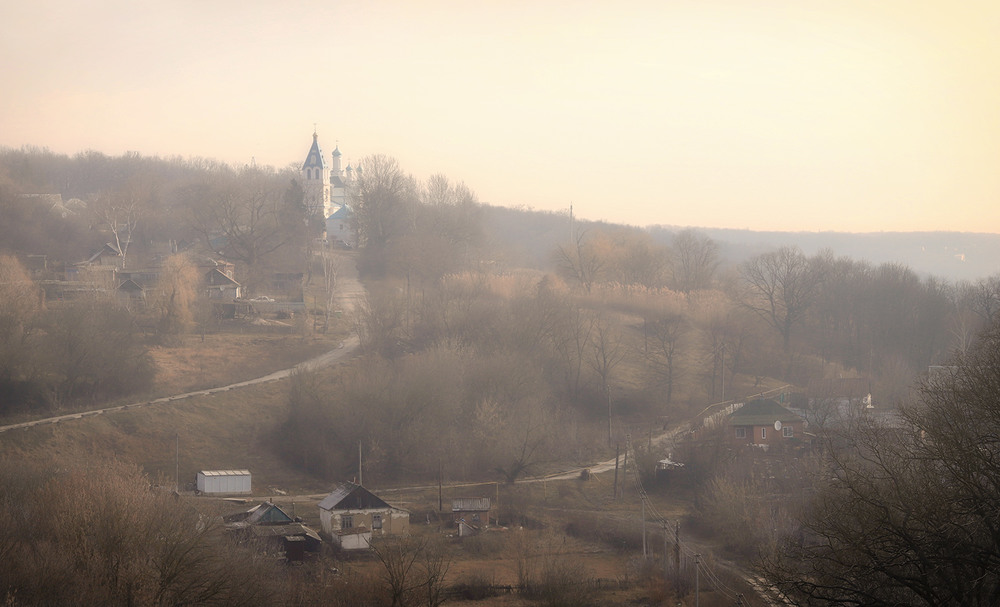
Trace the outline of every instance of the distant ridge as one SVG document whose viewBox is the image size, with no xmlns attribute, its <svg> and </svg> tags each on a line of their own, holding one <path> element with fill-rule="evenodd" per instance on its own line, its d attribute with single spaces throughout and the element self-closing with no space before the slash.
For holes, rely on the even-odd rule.
<svg viewBox="0 0 1000 607">
<path fill-rule="evenodd" d="M 737 263 L 752 255 L 783 246 L 797 246 L 807 254 L 812 255 L 824 249 L 830 249 L 836 257 L 849 257 L 855 260 L 866 260 L 874 265 L 886 263 L 898 263 L 906 265 L 923 277 L 933 276 L 951 281 L 973 281 L 1000 273 L 1000 234 L 961 232 L 880 232 L 855 233 L 835 232 L 783 232 L 712 228 L 692 228 L 716 240 L 724 261 Z M 649 229 L 657 239 L 668 242 L 671 233 L 689 228 L 674 226 L 655 226 Z"/>
</svg>

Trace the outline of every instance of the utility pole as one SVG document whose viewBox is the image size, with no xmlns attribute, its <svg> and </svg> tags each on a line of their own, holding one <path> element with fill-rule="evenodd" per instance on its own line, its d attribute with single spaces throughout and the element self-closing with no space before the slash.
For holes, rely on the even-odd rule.
<svg viewBox="0 0 1000 607">
<path fill-rule="evenodd" d="M 642 534 L 643 554 L 643 558 L 646 559 L 648 554 L 647 549 L 646 519 L 646 500 L 645 495 L 640 495 L 642 504 Z"/>
<path fill-rule="evenodd" d="M 618 496 L 619 469 L 619 468 L 620 444 L 616 446 L 615 473 L 614 479 L 613 490 L 613 499 L 617 500 Z"/>
<path fill-rule="evenodd" d="M 627 470 L 628 454 L 630 443 L 630 435 L 626 434 L 626 446 L 624 456 L 622 471 L 622 484 L 621 497 L 624 498 L 624 492 L 626 484 L 627 474 Z"/>
<path fill-rule="evenodd" d="M 725 402 L 725 341 L 721 345 L 721 365 L 722 373 L 721 392 L 722 390 L 721 400 Z"/>
<path fill-rule="evenodd" d="M 175 433 L 175 493 L 179 493 L 179 433 Z"/>
<path fill-rule="evenodd" d="M 612 402 L 610 388 L 606 383 L 605 387 L 606 387 L 608 407 L 608 443 L 610 447 L 612 440 Z"/>
<path fill-rule="evenodd" d="M 662 523 L 663 541 L 663 568 L 665 582 L 669 574 L 668 557 L 668 534 L 667 523 L 664 519 Z"/>
<path fill-rule="evenodd" d="M 700 554 L 696 554 L 695 557 L 695 607 L 700 607 L 700 595 L 699 580 L 700 558 Z"/>
<path fill-rule="evenodd" d="M 358 451 L 359 455 L 358 476 L 358 484 L 363 487 L 362 464 L 362 443 L 359 439 Z"/>
<path fill-rule="evenodd" d="M 674 550 L 675 572 L 675 587 L 679 589 L 680 587 L 680 556 L 679 533 L 679 520 L 675 524 L 675 539 Z"/>
</svg>

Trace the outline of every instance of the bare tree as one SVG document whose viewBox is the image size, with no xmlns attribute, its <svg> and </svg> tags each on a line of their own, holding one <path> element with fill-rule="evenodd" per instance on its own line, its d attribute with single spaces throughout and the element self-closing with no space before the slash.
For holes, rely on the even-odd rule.
<svg viewBox="0 0 1000 607">
<path fill-rule="evenodd" d="M 242 263 L 246 270 L 245 284 L 251 294 L 260 282 L 261 266 L 267 257 L 295 239 L 302 237 L 305 226 L 301 205 L 292 204 L 288 199 L 284 180 L 275 173 L 253 167 L 246 167 L 238 172 L 220 174 L 215 182 L 200 184 L 187 191 L 189 224 L 200 236 L 203 246 L 226 260 Z"/>
<path fill-rule="evenodd" d="M 417 196 L 416 181 L 404 172 L 395 158 L 377 154 L 362 158 L 360 172 L 352 196 L 352 220 L 357 242 L 363 253 L 359 262 L 360 270 L 379 276 L 383 275 L 391 265 L 389 258 L 390 250 L 403 236 L 412 231 L 415 220 L 415 208 Z"/>
<path fill-rule="evenodd" d="M 324 325 L 323 332 L 326 333 L 329 328 L 330 318 L 335 306 L 335 299 L 338 288 L 338 276 L 342 258 L 333 254 L 329 247 L 324 247 L 321 253 L 323 268 L 324 290 Z"/>
<path fill-rule="evenodd" d="M 674 237 L 671 247 L 670 265 L 671 275 L 671 286 L 675 289 L 687 293 L 693 290 L 707 289 L 711 287 L 715 272 L 719 264 L 718 253 L 718 247 L 715 242 L 708 237 L 693 230 L 685 230 L 680 232 Z"/>
<path fill-rule="evenodd" d="M 992 324 L 1000 310 L 1000 274 L 996 274 L 987 278 L 979 280 L 972 287 L 972 291 L 971 295 L 973 303 L 973 308 L 983 319 L 988 326 Z"/>
<path fill-rule="evenodd" d="M 825 274 L 819 260 L 807 258 L 797 247 L 783 247 L 776 251 L 759 255 L 740 265 L 738 269 L 739 281 L 737 296 L 739 302 L 762 318 L 781 335 L 784 351 L 789 352 L 792 330 L 804 317 L 806 312 L 814 301 Z"/>
<path fill-rule="evenodd" d="M 0 525 L 0 556 L 5 556 L 2 577 L 7 602 L 22 604 L 141 605 L 241 605 L 275 604 L 281 597 L 274 581 L 278 574 L 273 565 L 237 546 L 219 542 L 217 525 L 172 494 L 151 490 L 151 482 L 133 466 L 109 460 L 94 465 L 63 464 L 57 469 L 25 464 L 0 466 L 0 482 L 4 486 L 0 503 L 9 514 Z"/>
<path fill-rule="evenodd" d="M 593 330 L 590 334 L 591 357 L 589 361 L 592 368 L 600 376 L 603 390 L 607 399 L 608 417 L 608 443 L 612 445 L 612 401 L 610 385 L 610 379 L 611 375 L 625 357 L 626 353 L 621 332 L 607 317 L 599 317 L 595 323 Z"/>
<path fill-rule="evenodd" d="M 568 245 L 561 245 L 556 249 L 555 256 L 557 265 L 563 274 L 573 279 L 589 293 L 605 265 L 605 260 L 597 253 L 585 229 L 575 236 L 574 241 Z"/>
<path fill-rule="evenodd" d="M 763 562 L 765 574 L 796 603 L 813 605 L 874 606 L 907 605 L 996 605 L 1000 599 L 1000 527 L 995 514 L 1000 510 L 1000 439 L 1000 328 L 995 324 L 966 356 L 958 356 L 951 366 L 923 382 L 919 402 L 903 410 L 901 422 L 889 426 L 863 416 L 828 443 L 830 481 L 821 483 L 811 508 L 803 515 L 801 531 L 786 540 L 778 556 Z"/>
<path fill-rule="evenodd" d="M 444 577 L 451 564 L 440 547 L 427 538 L 393 536 L 385 536 L 373 540 L 370 545 L 371 551 L 382 567 L 381 574 L 388 594 L 390 607 L 413 607 L 419 605 L 430 607 L 436 607 L 445 601 L 442 593 L 444 586 Z"/>
<path fill-rule="evenodd" d="M 131 244 L 142 213 L 142 201 L 137 190 L 127 188 L 121 191 L 106 193 L 100 197 L 94 207 L 100 221 L 111 233 L 113 245 L 121 257 L 121 265 L 122 269 L 126 268 L 128 250 Z"/>
<path fill-rule="evenodd" d="M 647 360 L 654 373 L 666 390 L 665 402 L 669 405 L 672 401 L 673 392 L 678 373 L 678 365 L 682 342 L 689 329 L 688 319 L 682 313 L 665 313 L 645 320 L 645 328 L 649 346 L 646 352 Z"/>
</svg>

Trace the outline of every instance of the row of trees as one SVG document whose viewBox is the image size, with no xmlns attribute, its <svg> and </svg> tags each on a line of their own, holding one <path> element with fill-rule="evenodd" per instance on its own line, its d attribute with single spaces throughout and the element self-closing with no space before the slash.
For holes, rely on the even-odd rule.
<svg viewBox="0 0 1000 607">
<path fill-rule="evenodd" d="M 0 466 L 0 482 L 5 487 L 0 498 L 6 515 L 0 523 L 0 589 L 7 604 L 156 605 L 244 605 L 277 604 L 282 600 L 280 572 L 260 554 L 223 541 L 215 519 L 203 515 L 166 492 L 151 490 L 150 481 L 132 466 L 113 462 L 90 466 L 76 465 L 59 468 L 22 463 Z"/>
<path fill-rule="evenodd" d="M 758 375 L 771 375 L 798 382 L 807 381 L 811 366 L 801 367 L 807 357 L 815 357 L 884 380 L 887 394 L 897 397 L 913 375 L 947 356 L 951 350 L 963 351 L 976 333 L 995 316 L 1000 302 L 1000 274 L 972 283 L 950 284 L 934 278 L 920 278 L 910 268 L 897 264 L 874 265 L 824 252 L 809 257 L 795 247 L 784 247 L 755 256 L 733 266 L 720 266 L 713 241 L 686 230 L 676 235 L 672 246 L 655 251 L 659 265 L 643 264 L 647 268 L 659 267 L 670 272 L 639 273 L 629 269 L 627 261 L 647 258 L 638 252 L 652 250 L 652 242 L 636 230 L 627 238 L 593 230 L 578 233 L 574 242 L 555 249 L 555 266 L 570 284 L 587 293 L 620 279 L 643 287 L 664 286 L 690 297 L 699 292 L 716 291 L 729 301 L 726 324 L 744 326 L 729 328 L 713 347 L 720 352 L 719 361 Z M 722 355 L 722 349 L 738 353 L 749 330 L 757 340 L 765 340 L 772 353 L 745 366 L 739 358 Z M 638 277 L 659 276 L 653 280 Z"/>
<path fill-rule="evenodd" d="M 308 224 L 297 172 L 254 166 L 234 167 L 202 160 L 144 158 L 136 153 L 114 158 L 90 151 L 69 158 L 39 150 L 16 150 L 0 149 L 0 241 L 10 253 L 48 255 L 51 264 L 72 263 L 84 260 L 107 242 L 119 252 L 120 267 L 141 267 L 155 262 L 154 255 L 169 241 L 179 248 L 198 244 L 205 253 L 237 264 L 238 279 L 251 294 L 268 270 L 286 268 L 294 272 L 304 267 L 305 242 L 321 233 L 322 226 Z M 54 203 L 48 194 L 60 196 L 63 204 Z"/>
<path fill-rule="evenodd" d="M 424 186 L 403 171 L 395 159 L 382 155 L 371 155 L 361 160 L 364 170 L 357 180 L 351 199 L 353 225 L 360 249 L 359 269 L 365 277 L 380 279 L 390 276 L 399 276 L 421 288 L 432 284 L 446 274 L 463 269 L 476 258 L 476 252 L 483 244 L 478 200 L 473 192 L 463 183 L 452 184 L 443 174 L 432 175 Z"/>
<path fill-rule="evenodd" d="M 720 263 L 718 245 L 709 238 L 693 230 L 683 230 L 676 234 L 668 247 L 656 244 L 647 233 L 638 230 L 622 228 L 608 229 L 585 229 L 575 230 L 571 242 L 555 246 L 554 255 L 556 268 L 563 276 L 589 293 L 597 283 L 618 283 L 655 289 L 665 288 L 684 293 L 713 288 Z"/>
<path fill-rule="evenodd" d="M 373 554 L 379 564 L 377 571 L 330 573 L 328 560 L 290 568 L 255 542 L 241 543 L 225 534 L 217 505 L 206 502 L 196 504 L 158 486 L 133 466 L 114 461 L 88 465 L 0 464 L 0 504 L 6 514 L 0 522 L 0 593 L 6 605 L 51 605 L 164 606 L 193 605 L 247 606 L 260 605 L 328 605 L 350 607 L 359 605 L 436 606 L 444 602 L 445 579 L 449 563 L 440 543 L 423 538 L 387 538 L 374 544 Z"/>
<path fill-rule="evenodd" d="M 152 382 L 154 370 L 133 317 L 125 308 L 114 301 L 89 298 L 51 308 L 44 306 L 42 292 L 17 260 L 9 256 L 0 256 L 0 390 L 8 396 L 2 400 L 4 414 L 20 409 L 45 408 L 76 398 L 111 397 L 148 388 Z"/>
</svg>

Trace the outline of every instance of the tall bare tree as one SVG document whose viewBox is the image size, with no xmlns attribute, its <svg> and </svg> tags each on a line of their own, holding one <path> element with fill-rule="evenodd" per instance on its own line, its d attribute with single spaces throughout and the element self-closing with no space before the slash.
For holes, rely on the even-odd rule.
<svg viewBox="0 0 1000 607">
<path fill-rule="evenodd" d="M 783 247 L 775 251 L 759 255 L 745 262 L 738 267 L 739 280 L 737 294 L 738 302 L 758 315 L 781 335 L 784 351 L 788 353 L 793 328 L 800 323 L 815 299 L 820 285 L 824 281 L 825 271 L 819 259 L 806 257 L 798 247 Z"/>
<path fill-rule="evenodd" d="M 601 316 L 597 318 L 590 333 L 590 350 L 591 356 L 589 362 L 594 371 L 600 376 L 603 390 L 607 399 L 608 419 L 608 443 L 612 445 L 612 399 L 610 383 L 611 376 L 614 371 L 625 358 L 626 352 L 621 331 L 609 318 Z"/>
<path fill-rule="evenodd" d="M 188 189 L 187 194 L 188 220 L 191 228 L 197 232 L 206 248 L 224 259 L 245 265 L 243 280 L 248 291 L 252 293 L 260 283 L 262 266 L 267 257 L 290 242 L 304 238 L 305 220 L 301 205 L 289 200 L 286 194 L 292 186 L 290 180 L 271 171 L 255 167 L 245 167 L 239 171 L 218 174 L 213 182 L 199 184 Z"/>
<path fill-rule="evenodd" d="M 665 402 L 669 405 L 672 401 L 675 384 L 677 379 L 683 341 L 690 327 L 688 319 L 681 312 L 666 312 L 649 318 L 644 321 L 648 344 L 646 352 L 647 360 L 655 376 L 665 390 Z"/>
<path fill-rule="evenodd" d="M 113 245 L 121 257 L 121 269 L 127 268 L 127 255 L 138 225 L 142 213 L 143 207 L 139 186 L 135 185 L 118 191 L 108 192 L 100 196 L 94 205 L 94 209 L 102 225 L 110 231 Z"/>
<path fill-rule="evenodd" d="M 403 171 L 396 159 L 380 154 L 366 156 L 361 162 L 361 170 L 352 194 L 352 220 L 357 242 L 364 253 L 359 264 L 361 270 L 380 276 L 388 270 L 390 248 L 412 230 L 415 220 L 415 205 L 417 197 L 416 181 Z"/>
<path fill-rule="evenodd" d="M 712 239 L 691 229 L 680 232 L 675 236 L 671 245 L 670 266 L 672 288 L 687 293 L 693 290 L 700 290 L 710 288 L 719 263 L 718 254 L 718 247 Z"/>
<path fill-rule="evenodd" d="M 588 237 L 588 232 L 584 230 L 576 234 L 573 241 L 567 245 L 559 245 L 555 252 L 556 263 L 561 273 L 575 281 L 589 293 L 597 280 L 606 262 L 594 248 L 592 238 Z"/>
</svg>

